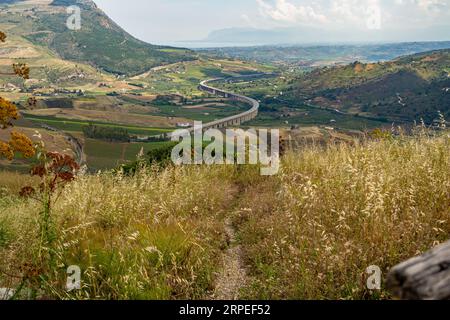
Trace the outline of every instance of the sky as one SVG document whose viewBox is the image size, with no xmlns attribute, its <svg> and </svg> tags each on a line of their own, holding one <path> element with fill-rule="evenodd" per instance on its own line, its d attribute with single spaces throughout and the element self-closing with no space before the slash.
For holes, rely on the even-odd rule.
<svg viewBox="0 0 450 320">
<path fill-rule="evenodd" d="M 140 39 L 157 44 L 169 44 L 205 39 L 212 31 L 231 28 L 251 28 L 265 30 L 288 28 L 292 29 L 307 30 L 314 28 L 331 32 L 339 31 L 342 39 L 330 36 L 330 41 L 345 41 L 345 35 L 357 35 L 356 39 L 363 39 L 376 32 L 378 40 L 389 39 L 392 34 L 412 40 L 416 33 L 419 40 L 450 40 L 450 0 L 126 0 L 94 0 L 98 6 L 127 31 Z M 441 39 L 443 34 L 448 32 L 448 39 Z"/>
</svg>

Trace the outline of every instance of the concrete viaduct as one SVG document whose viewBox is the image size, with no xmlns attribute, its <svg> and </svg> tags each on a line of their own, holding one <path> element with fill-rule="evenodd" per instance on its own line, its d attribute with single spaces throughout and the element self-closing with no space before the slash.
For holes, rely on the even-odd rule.
<svg viewBox="0 0 450 320">
<path fill-rule="evenodd" d="M 245 122 L 249 121 L 257 117 L 260 105 L 258 101 L 254 99 L 241 95 L 237 94 L 213 87 L 208 83 L 216 82 L 224 79 L 222 78 L 218 78 L 212 79 L 205 80 L 200 83 L 198 88 L 202 91 L 228 99 L 242 102 L 250 105 L 250 109 L 242 113 L 207 123 L 203 123 L 203 130 L 214 129 L 219 129 L 228 127 L 233 126 L 238 126 Z M 164 138 L 171 138 L 172 133 L 164 134 Z M 193 127 L 185 129 L 192 133 L 195 129 Z"/>
<path fill-rule="evenodd" d="M 249 104 L 251 107 L 250 109 L 240 114 L 217 120 L 203 125 L 204 129 L 216 129 L 240 125 L 245 122 L 249 121 L 257 117 L 260 105 L 259 102 L 254 99 L 241 95 L 226 91 L 210 86 L 209 83 L 210 83 L 222 80 L 222 77 L 217 79 L 213 79 L 202 81 L 199 86 L 200 90 L 225 98 L 232 100 L 238 101 Z"/>
</svg>

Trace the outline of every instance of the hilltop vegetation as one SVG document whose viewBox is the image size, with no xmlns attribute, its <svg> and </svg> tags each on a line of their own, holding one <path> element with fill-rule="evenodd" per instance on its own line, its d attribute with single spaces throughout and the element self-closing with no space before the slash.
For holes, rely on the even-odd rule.
<svg viewBox="0 0 450 320">
<path fill-rule="evenodd" d="M 334 67 L 328 67 L 317 69 L 301 77 L 294 82 L 292 92 L 296 98 L 320 106 L 337 109 L 354 114 L 373 116 L 392 120 L 417 121 L 423 120 L 430 124 L 436 117 L 438 110 L 442 112 L 447 119 L 450 115 L 450 50 L 441 50 L 404 57 L 388 62 L 372 63 L 355 62 L 349 65 Z"/>
<path fill-rule="evenodd" d="M 450 49 L 432 51 L 418 54 L 401 57 L 388 62 L 364 63 L 358 61 L 342 66 L 330 66 L 316 69 L 299 79 L 298 85 L 305 92 L 313 92 L 319 90 L 342 88 L 349 88 L 364 84 L 370 81 L 379 80 L 388 75 L 395 74 L 402 71 L 414 74 L 426 81 L 436 80 L 440 80 L 447 77 L 450 66 Z"/>
<path fill-rule="evenodd" d="M 80 176 L 65 189 L 54 205 L 52 216 L 56 230 L 54 246 L 44 250 L 54 250 L 55 268 L 51 269 L 37 256 L 41 249 L 35 221 L 40 209 L 34 200 L 19 198 L 17 193 L 21 183 L 36 183 L 23 176 L 1 173 L 0 212 L 0 287 L 18 288 L 24 278 L 22 295 L 32 298 L 84 299 L 184 299 L 212 297 L 223 266 L 221 256 L 230 243 L 225 231 L 225 220 L 231 220 L 237 233 L 248 278 L 239 285 L 238 297 L 254 299 L 382 299 L 391 297 L 384 289 L 380 292 L 370 292 L 365 285 L 365 269 L 371 265 L 380 265 L 384 276 L 390 267 L 447 239 L 450 229 L 450 140 L 447 133 L 435 137 L 421 133 L 413 137 L 383 135 L 378 139 L 321 147 L 309 146 L 287 154 L 283 161 L 281 174 L 271 177 L 261 177 L 256 166 L 193 166 L 160 168 L 156 165 L 140 170 L 133 176 L 116 175 L 105 173 L 92 176 Z M 80 265 L 82 272 L 82 290 L 67 293 L 64 289 L 67 266 Z M 42 275 L 46 281 L 35 281 Z M 26 273 L 31 266 L 35 273 Z"/>
<path fill-rule="evenodd" d="M 34 46 L 48 48 L 62 59 L 85 63 L 112 73 L 128 75 L 142 73 L 153 67 L 166 64 L 196 59 L 196 55 L 188 50 L 148 44 L 133 37 L 122 29 L 108 17 L 90 0 L 78 0 L 52 1 L 46 1 L 27 2 L 23 4 L 19 2 L 10 7 L 2 7 L 2 24 L 8 25 L 11 35 L 22 37 L 31 42 Z M 65 25 L 69 15 L 66 11 L 66 7 L 73 4 L 81 6 L 81 29 L 76 31 L 71 30 Z"/>
</svg>

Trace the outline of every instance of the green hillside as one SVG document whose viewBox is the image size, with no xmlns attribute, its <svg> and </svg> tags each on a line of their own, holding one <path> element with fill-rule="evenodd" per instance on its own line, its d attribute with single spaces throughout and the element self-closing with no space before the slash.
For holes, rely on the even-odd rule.
<svg viewBox="0 0 450 320">
<path fill-rule="evenodd" d="M 423 119 L 429 123 L 436 118 L 437 111 L 441 111 L 446 117 L 450 116 L 450 58 L 450 50 L 447 49 L 402 57 L 389 62 L 367 64 L 356 62 L 345 66 L 321 68 L 305 75 L 296 80 L 291 93 L 298 98 L 324 107 L 335 108 L 350 113 L 368 115 L 396 120 L 410 121 Z"/>
<path fill-rule="evenodd" d="M 35 45 L 47 47 L 63 59 L 86 63 L 112 73 L 131 75 L 142 73 L 153 67 L 177 62 L 194 60 L 197 56 L 189 50 L 151 45 L 137 39 L 126 32 L 101 11 L 91 0 L 49 0 L 48 2 L 38 1 L 16 2 L 12 4 L 4 1 L 0 2 L 1 13 L 0 18 L 1 24 L 6 26 L 11 36 L 20 36 L 30 41 Z M 66 7 L 73 4 L 81 6 L 81 29 L 76 31 L 67 28 L 66 23 L 69 15 L 66 11 Z"/>
</svg>

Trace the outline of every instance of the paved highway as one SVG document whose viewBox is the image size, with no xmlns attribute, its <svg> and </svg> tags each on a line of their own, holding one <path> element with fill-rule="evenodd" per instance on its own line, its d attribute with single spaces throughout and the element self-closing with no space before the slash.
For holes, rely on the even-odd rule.
<svg viewBox="0 0 450 320">
<path fill-rule="evenodd" d="M 237 126 L 243 123 L 251 120 L 257 117 L 259 111 L 260 103 L 255 99 L 217 88 L 210 84 L 222 80 L 226 80 L 223 78 L 216 78 L 202 81 L 199 85 L 199 90 L 215 95 L 232 100 L 239 101 L 248 104 L 250 107 L 250 109 L 242 113 L 217 120 L 207 123 L 203 124 L 203 130 L 212 129 L 216 129 L 225 128 L 231 126 Z M 251 75 L 248 76 L 236 77 L 233 79 L 240 78 L 247 78 L 253 76 Z M 165 134 L 165 137 L 170 138 L 173 133 Z M 192 126 L 191 128 L 185 129 L 191 132 L 195 130 Z"/>
</svg>

